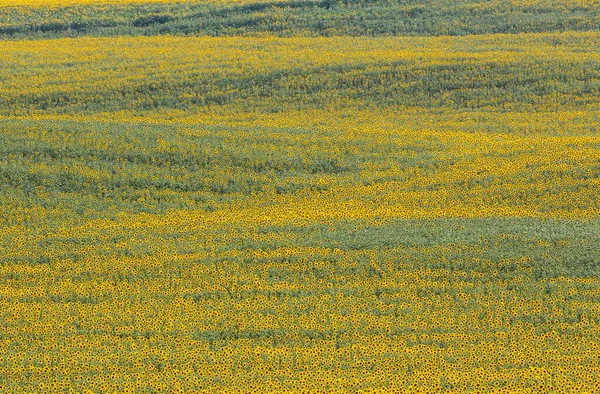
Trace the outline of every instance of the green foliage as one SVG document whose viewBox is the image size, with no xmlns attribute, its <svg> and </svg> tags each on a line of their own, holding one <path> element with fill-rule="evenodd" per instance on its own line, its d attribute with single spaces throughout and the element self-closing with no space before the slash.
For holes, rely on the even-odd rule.
<svg viewBox="0 0 600 394">
<path fill-rule="evenodd" d="M 264 128 L 223 128 L 207 126 L 176 127 L 145 124 L 129 126 L 117 123 L 58 121 L 25 121 L 5 120 L 0 123 L 2 128 L 0 150 L 0 202 L 18 199 L 28 205 L 42 204 L 50 208 L 66 203 L 73 207 L 103 207 L 107 205 L 130 211 L 161 212 L 170 208 L 202 208 L 210 210 L 211 202 L 227 201 L 229 195 L 246 195 L 259 192 L 275 192 L 285 194 L 318 187 L 317 182 L 321 176 L 339 175 L 343 183 L 359 173 L 361 161 L 370 160 L 384 161 L 384 147 L 363 141 L 341 142 L 341 156 L 332 157 L 330 151 L 321 149 L 319 141 L 312 140 L 308 133 L 270 131 Z M 236 145 L 229 143 L 232 132 L 236 137 Z M 10 132 L 19 129 L 19 133 Z"/>
<path fill-rule="evenodd" d="M 208 35 L 214 36 L 275 34 L 280 36 L 303 35 L 315 36 L 348 35 L 455 35 L 497 33 L 541 32 L 574 30 L 597 30 L 600 26 L 600 5 L 591 2 L 587 5 L 577 2 L 535 2 L 525 5 L 517 5 L 507 1 L 480 2 L 472 0 L 423 2 L 414 0 L 406 1 L 388 0 L 376 1 L 354 0 L 319 0 L 297 1 L 292 0 L 244 4 L 168 3 L 111 5 L 81 5 L 55 8 L 41 7 L 32 8 L 18 7 L 5 7 L 0 18 L 0 33 L 6 37 L 57 37 L 87 35 L 155 35 L 159 34 Z"/>
</svg>

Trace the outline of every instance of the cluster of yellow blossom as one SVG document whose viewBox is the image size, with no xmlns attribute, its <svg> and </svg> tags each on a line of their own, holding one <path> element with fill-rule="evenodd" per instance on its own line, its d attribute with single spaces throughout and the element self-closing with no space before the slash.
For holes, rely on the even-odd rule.
<svg viewBox="0 0 600 394">
<path fill-rule="evenodd" d="M 564 33 L 504 36 L 380 38 L 119 37 L 0 42 L 0 302 L 0 392 L 440 392 L 598 392 L 600 388 L 600 154 L 598 81 L 591 78 L 600 59 L 600 33 Z M 387 88 L 437 99 L 435 106 L 385 93 Z M 464 81 L 451 74 L 462 65 L 482 73 Z M 280 94 L 301 89 L 295 100 L 279 104 Z M 489 105 L 455 106 L 460 101 Z M 519 69 L 524 80 L 509 79 Z M 333 87 L 319 90 L 316 81 Z M 195 89 L 207 89 L 203 99 Z"/>
</svg>

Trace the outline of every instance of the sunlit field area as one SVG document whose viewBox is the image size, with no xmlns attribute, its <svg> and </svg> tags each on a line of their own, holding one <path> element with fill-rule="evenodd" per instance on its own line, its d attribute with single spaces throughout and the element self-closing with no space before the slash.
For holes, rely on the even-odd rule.
<svg viewBox="0 0 600 394">
<path fill-rule="evenodd" d="M 0 0 L 0 392 L 7 393 L 349 392 L 600 393 L 600 1 L 471 1 L 262 0 L 200 1 Z"/>
</svg>

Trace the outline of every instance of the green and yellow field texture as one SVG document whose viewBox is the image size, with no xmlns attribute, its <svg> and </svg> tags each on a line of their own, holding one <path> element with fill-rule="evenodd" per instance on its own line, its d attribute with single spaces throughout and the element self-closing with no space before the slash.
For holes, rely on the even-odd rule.
<svg viewBox="0 0 600 394">
<path fill-rule="evenodd" d="M 0 392 L 57 392 L 166 392 L 459 392 L 600 393 L 600 3 L 596 1 L 291 1 L 215 1 L 207 2 L 0 0 Z"/>
</svg>

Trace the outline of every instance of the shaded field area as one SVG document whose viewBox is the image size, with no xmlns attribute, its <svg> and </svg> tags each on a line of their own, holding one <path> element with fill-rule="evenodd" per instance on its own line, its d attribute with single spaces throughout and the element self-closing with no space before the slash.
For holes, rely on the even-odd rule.
<svg viewBox="0 0 600 394">
<path fill-rule="evenodd" d="M 0 0 L 0 265 L 0 392 L 576 392 L 597 392 L 600 384 L 600 39 L 597 2 L 445 1 L 116 2 L 29 0 L 10 5 Z"/>
<path fill-rule="evenodd" d="M 552 2 L 543 0 L 529 1 L 496 1 L 482 2 L 470 0 L 451 1 L 343 0 L 288 0 L 284 1 L 212 2 L 115 2 L 106 4 L 90 2 L 38 2 L 18 1 L 4 7 L 0 22 L 0 35 L 9 38 L 50 38 L 87 35 L 106 36 L 131 35 L 198 35 L 221 36 L 258 35 L 269 34 L 283 36 L 329 36 L 340 35 L 363 36 L 394 35 L 456 35 L 498 33 L 518 33 L 598 30 L 600 26 L 600 5 L 596 2 L 571 1 Z"/>
</svg>

